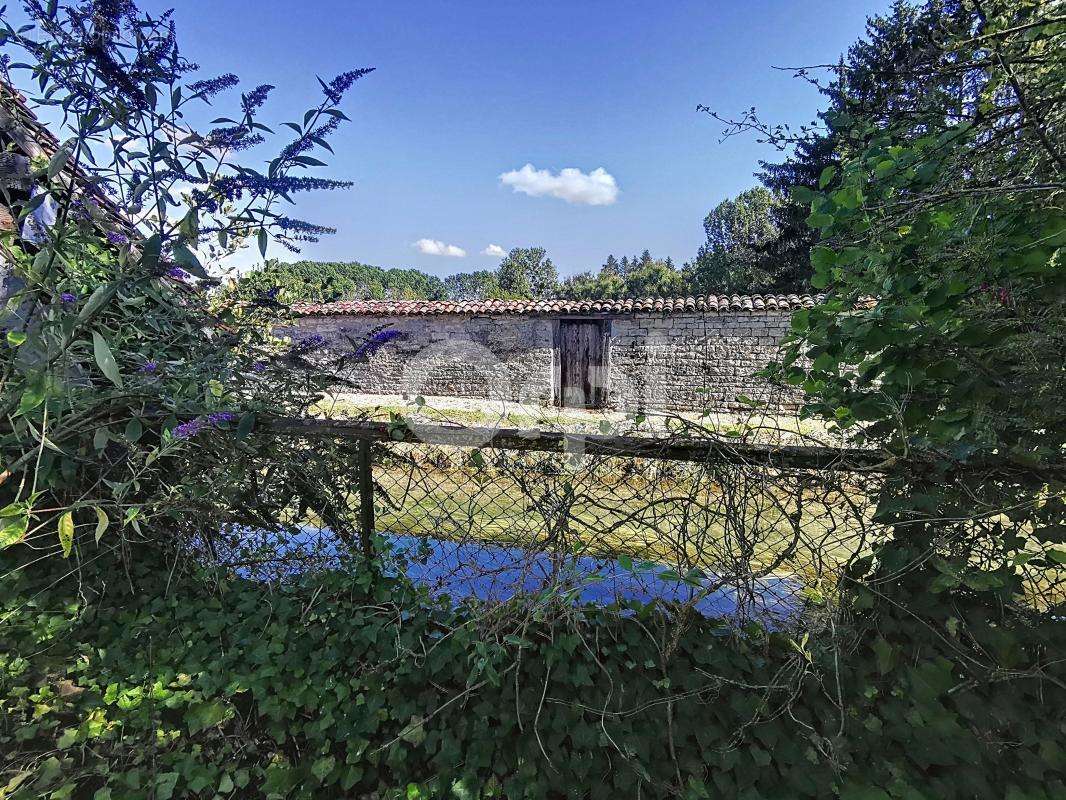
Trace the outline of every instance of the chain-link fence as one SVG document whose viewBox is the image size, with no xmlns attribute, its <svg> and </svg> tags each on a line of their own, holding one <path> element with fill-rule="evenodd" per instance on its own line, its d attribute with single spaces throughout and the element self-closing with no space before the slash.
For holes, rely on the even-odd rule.
<svg viewBox="0 0 1066 800">
<path fill-rule="evenodd" d="M 336 448 L 334 463 L 345 465 L 320 501 L 300 510 L 286 531 L 233 529 L 224 562 L 270 580 L 367 556 L 369 550 L 435 593 L 494 602 L 559 596 L 604 604 L 659 600 L 708 614 L 787 617 L 811 599 L 830 598 L 844 565 L 869 548 L 881 530 L 871 519 L 871 500 L 880 481 L 875 460 L 862 451 L 677 437 L 591 435 L 446 426 L 310 420 L 274 423 L 292 447 L 306 448 L 309 464 L 329 441 Z"/>
<path fill-rule="evenodd" d="M 784 442 L 769 441 L 764 431 L 753 437 L 706 435 L 600 435 L 415 423 L 308 419 L 268 421 L 279 446 L 304 454 L 306 474 L 259 474 L 252 489 L 257 497 L 286 495 L 299 500 L 276 515 L 289 523 L 259 527 L 246 519 L 209 542 L 215 561 L 263 580 L 281 580 L 324 568 L 360 568 L 371 560 L 453 600 L 538 602 L 549 597 L 606 604 L 660 600 L 683 612 L 783 619 L 801 611 L 831 607 L 854 559 L 870 554 L 884 537 L 908 535 L 899 520 L 875 518 L 874 507 L 887 508 L 885 489 L 893 479 L 923 465 L 886 461 L 883 452 L 829 446 L 824 439 L 799 445 L 791 428 Z M 899 566 L 904 571 L 933 563 L 950 583 L 966 564 L 997 570 L 1001 555 L 989 545 L 1009 521 L 998 508 L 952 519 L 915 517 L 908 523 L 935 530 L 935 538 L 915 563 Z M 1014 558 L 1011 567 L 1025 586 L 1018 600 L 1043 608 L 1061 602 L 1066 581 L 1064 566 L 1047 565 L 1034 538 L 1031 557 Z M 995 469 L 987 480 L 1014 479 Z M 973 478 L 959 473 L 960 485 L 969 486 Z"/>
</svg>

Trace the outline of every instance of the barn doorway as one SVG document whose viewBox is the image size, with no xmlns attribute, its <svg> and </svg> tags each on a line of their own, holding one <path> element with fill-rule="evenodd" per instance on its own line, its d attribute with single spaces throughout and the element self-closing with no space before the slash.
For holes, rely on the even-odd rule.
<svg viewBox="0 0 1066 800">
<path fill-rule="evenodd" d="M 558 330 L 559 378 L 557 398 L 560 406 L 571 408 L 603 408 L 607 399 L 606 356 L 607 322 L 602 320 L 560 320 Z"/>
</svg>

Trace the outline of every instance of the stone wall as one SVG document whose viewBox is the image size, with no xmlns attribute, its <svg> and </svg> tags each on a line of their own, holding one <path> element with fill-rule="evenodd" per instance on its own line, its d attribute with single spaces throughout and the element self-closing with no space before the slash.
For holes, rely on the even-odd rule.
<svg viewBox="0 0 1066 800">
<path fill-rule="evenodd" d="M 641 315 L 611 320 L 609 368 L 609 405 L 626 411 L 669 410 L 683 411 L 709 408 L 722 411 L 740 410 L 747 407 L 739 398 L 746 397 L 787 411 L 797 406 L 798 397 L 757 377 L 756 373 L 775 357 L 780 343 L 789 329 L 790 317 L 787 313 L 738 312 L 719 314 L 701 314 Z"/>
<path fill-rule="evenodd" d="M 376 394 L 401 394 L 498 399 L 549 405 L 557 398 L 555 336 L 559 320 L 542 316 L 478 316 L 453 314 L 426 316 L 319 316 L 299 318 L 294 336 L 324 335 L 331 350 L 353 350 L 375 329 L 387 325 L 402 334 L 381 347 L 353 376 L 357 391 Z M 706 409 L 729 411 L 744 409 L 743 397 L 765 402 L 777 410 L 794 410 L 800 397 L 757 378 L 755 373 L 773 359 L 790 323 L 789 314 L 778 312 L 733 312 L 729 313 L 641 314 L 612 317 L 608 324 L 607 380 L 609 408 L 628 411 L 690 411 Z"/>
<path fill-rule="evenodd" d="M 317 333 L 325 336 L 330 350 L 353 350 L 375 329 L 386 325 L 401 333 L 372 354 L 367 365 L 354 371 L 355 391 L 376 394 L 400 394 L 484 398 L 549 405 L 553 402 L 553 324 L 551 319 L 519 316 L 480 317 L 454 315 L 428 316 L 390 317 L 362 316 L 328 316 L 299 318 L 295 337 Z"/>
</svg>

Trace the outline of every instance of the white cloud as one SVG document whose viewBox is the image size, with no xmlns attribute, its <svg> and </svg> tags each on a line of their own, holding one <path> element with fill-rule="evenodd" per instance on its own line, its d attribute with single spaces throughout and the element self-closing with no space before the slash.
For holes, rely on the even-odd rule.
<svg viewBox="0 0 1066 800">
<path fill-rule="evenodd" d="M 423 254 L 439 256 L 460 257 L 464 257 L 467 253 L 463 248 L 434 239 L 423 238 L 415 242 L 413 246 L 417 248 Z"/>
<path fill-rule="evenodd" d="M 487 256 L 502 257 L 506 255 L 506 251 L 500 246 L 496 244 L 490 244 L 480 252 Z"/>
<path fill-rule="evenodd" d="M 512 187 L 515 192 L 520 192 L 533 196 L 549 195 L 572 203 L 592 205 L 609 205 L 616 202 L 619 192 L 617 180 L 603 168 L 598 168 L 587 174 L 576 168 L 563 168 L 557 175 L 546 169 L 536 169 L 532 164 L 528 163 L 520 169 L 507 172 L 500 175 L 499 180 L 504 185 Z"/>
</svg>

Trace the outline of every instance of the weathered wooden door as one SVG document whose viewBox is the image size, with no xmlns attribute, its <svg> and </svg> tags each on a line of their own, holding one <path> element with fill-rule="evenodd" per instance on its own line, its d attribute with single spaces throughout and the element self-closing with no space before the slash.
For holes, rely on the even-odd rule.
<svg viewBox="0 0 1066 800">
<path fill-rule="evenodd" d="M 604 345 L 605 339 L 604 322 L 593 320 L 561 320 L 559 324 L 559 402 L 561 406 L 575 408 L 599 408 L 605 404 L 607 393 Z"/>
</svg>

